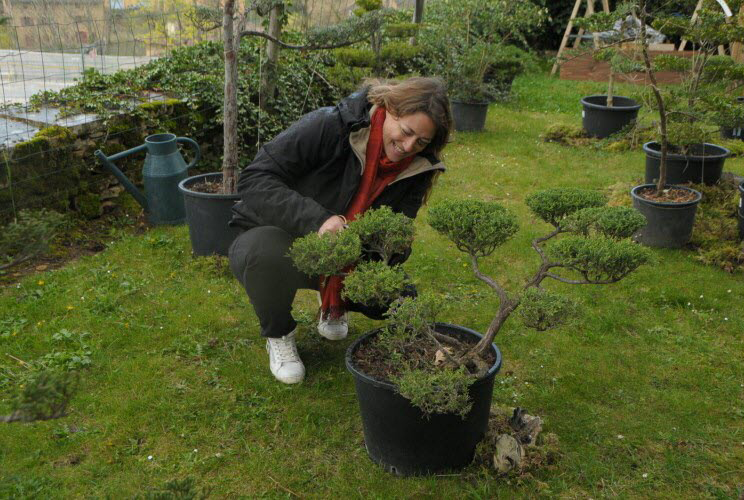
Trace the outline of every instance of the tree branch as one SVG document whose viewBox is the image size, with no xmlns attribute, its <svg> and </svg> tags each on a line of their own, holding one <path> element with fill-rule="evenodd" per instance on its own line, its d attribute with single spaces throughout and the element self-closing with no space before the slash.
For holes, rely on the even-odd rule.
<svg viewBox="0 0 744 500">
<path fill-rule="evenodd" d="M 264 32 L 252 30 L 246 30 L 240 32 L 239 36 L 242 38 L 244 36 L 259 36 L 275 43 L 286 49 L 299 50 L 310 50 L 333 49 L 348 46 L 363 41 L 367 38 L 367 35 L 353 40 L 332 44 L 320 45 L 313 44 L 305 45 L 294 45 L 288 44 Z"/>
<path fill-rule="evenodd" d="M 556 275 L 552 273 L 546 273 L 545 276 L 556 280 L 564 283 L 573 284 L 609 284 L 617 282 L 627 275 L 627 273 L 622 276 L 608 280 L 588 280 L 590 279 L 582 280 L 572 280 Z"/>
</svg>

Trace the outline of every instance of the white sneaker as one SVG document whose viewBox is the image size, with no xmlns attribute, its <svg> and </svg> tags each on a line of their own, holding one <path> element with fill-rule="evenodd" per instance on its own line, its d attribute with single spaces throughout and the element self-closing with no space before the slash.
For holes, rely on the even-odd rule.
<svg viewBox="0 0 744 500">
<path fill-rule="evenodd" d="M 348 334 L 348 314 L 344 313 L 340 318 L 336 319 L 323 318 L 322 314 L 318 324 L 318 331 L 320 335 L 329 340 L 335 341 L 345 339 Z"/>
<path fill-rule="evenodd" d="M 305 372 L 305 368 L 299 356 L 296 346 L 294 338 L 296 330 L 285 336 L 278 338 L 268 338 L 266 347 L 270 360 L 270 370 L 277 380 L 286 384 L 292 384 L 301 382 L 304 378 Z"/>
</svg>

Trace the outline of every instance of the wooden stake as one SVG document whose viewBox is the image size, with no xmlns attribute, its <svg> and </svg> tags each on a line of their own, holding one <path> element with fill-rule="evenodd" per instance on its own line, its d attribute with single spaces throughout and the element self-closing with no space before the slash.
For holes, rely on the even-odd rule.
<svg viewBox="0 0 744 500">
<path fill-rule="evenodd" d="M 568 44 L 573 27 L 573 22 L 576 18 L 583 0 L 576 0 L 575 4 L 573 9 L 565 31 L 556 57 L 556 61 L 551 70 L 551 76 L 555 74 L 560 64 L 560 57 Z M 594 2 L 597 0 L 586 0 L 586 6 L 585 17 L 588 17 L 594 13 Z M 576 48 L 580 45 L 581 37 L 584 33 L 584 29 L 580 28 L 576 39 L 573 44 L 573 48 Z M 610 13 L 609 0 L 602 0 L 603 11 L 606 13 Z M 594 34 L 593 37 L 595 49 L 599 44 L 598 35 Z"/>
<path fill-rule="evenodd" d="M 559 66 L 560 57 L 568 42 L 573 26 L 573 21 L 576 17 L 578 13 L 582 0 L 576 0 L 576 1 L 569 20 L 556 57 L 556 61 L 553 66 L 551 70 L 551 76 L 555 74 Z"/>
</svg>

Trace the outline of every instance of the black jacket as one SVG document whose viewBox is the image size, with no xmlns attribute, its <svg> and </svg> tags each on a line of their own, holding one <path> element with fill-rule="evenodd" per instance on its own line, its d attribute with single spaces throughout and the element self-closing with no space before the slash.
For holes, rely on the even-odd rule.
<svg viewBox="0 0 744 500">
<path fill-rule="evenodd" d="M 331 216 L 344 213 L 359 185 L 364 164 L 364 150 L 369 134 L 371 106 L 364 91 L 353 94 L 340 102 L 337 106 L 321 108 L 306 115 L 260 148 L 252 163 L 241 172 L 237 187 L 241 200 L 234 205 L 231 224 L 246 229 L 266 225 L 277 226 L 297 237 L 316 231 Z M 420 155 L 415 158 L 410 167 L 389 184 L 375 201 L 373 207 L 385 205 L 412 218 L 416 216 L 435 171 L 446 169 L 433 155 Z"/>
</svg>

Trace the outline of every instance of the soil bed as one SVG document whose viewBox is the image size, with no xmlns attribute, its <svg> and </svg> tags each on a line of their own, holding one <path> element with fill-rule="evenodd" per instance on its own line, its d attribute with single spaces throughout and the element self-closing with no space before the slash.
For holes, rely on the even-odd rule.
<svg viewBox="0 0 744 500">
<path fill-rule="evenodd" d="M 644 199 L 651 201 L 669 203 L 683 203 L 693 201 L 696 197 L 695 193 L 685 189 L 675 188 L 670 188 L 662 190 L 659 194 L 655 188 L 645 188 L 638 190 L 637 194 Z"/>
<path fill-rule="evenodd" d="M 215 194 L 221 194 L 222 182 L 220 181 L 216 181 L 202 180 L 202 181 L 189 185 L 188 188 L 191 191 L 202 193 Z"/>
<path fill-rule="evenodd" d="M 356 351 L 353 358 L 354 364 L 359 370 L 367 375 L 384 382 L 391 383 L 391 379 L 401 375 L 404 366 L 411 368 L 419 368 L 429 367 L 437 363 L 437 352 L 441 349 L 435 342 L 427 338 L 420 338 L 406 347 L 402 357 L 405 363 L 398 360 L 392 360 L 388 354 L 388 350 L 379 345 L 379 337 L 375 337 L 371 342 L 362 343 Z M 459 337 L 455 339 L 462 345 L 461 349 L 451 345 L 445 346 L 449 349 L 451 348 L 450 356 L 458 358 L 465 354 L 468 350 L 476 345 L 479 339 L 467 337 Z M 490 350 L 486 355 L 485 361 L 492 366 L 496 359 Z"/>
</svg>

